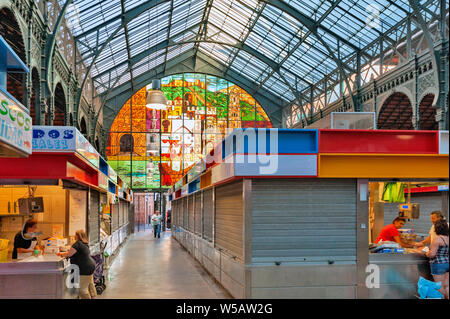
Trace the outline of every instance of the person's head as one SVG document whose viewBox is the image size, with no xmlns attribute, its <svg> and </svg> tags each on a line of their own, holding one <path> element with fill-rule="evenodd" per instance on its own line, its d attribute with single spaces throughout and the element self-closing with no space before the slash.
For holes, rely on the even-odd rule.
<svg viewBox="0 0 450 319">
<path fill-rule="evenodd" d="M 77 230 L 75 233 L 75 240 L 77 241 L 81 241 L 87 244 L 89 243 L 88 237 L 85 231 L 83 230 Z"/>
<path fill-rule="evenodd" d="M 402 228 L 406 222 L 404 218 L 398 217 L 394 219 L 393 222 L 394 227 L 398 229 Z"/>
<path fill-rule="evenodd" d="M 28 219 L 25 224 L 23 229 L 24 231 L 24 233 L 32 233 L 36 232 L 37 228 L 37 221 L 33 219 Z"/>
<path fill-rule="evenodd" d="M 441 220 L 437 220 L 434 225 L 435 227 L 435 231 L 437 235 L 449 236 L 449 228 L 448 223 L 443 219 L 439 219 Z"/>
<path fill-rule="evenodd" d="M 159 211 L 155 211 L 155 214 L 158 215 L 159 215 Z"/>
<path fill-rule="evenodd" d="M 433 211 L 432 213 L 431 211 L 430 218 L 432 223 L 434 224 L 439 220 L 443 220 L 444 218 L 443 214 L 439 211 Z"/>
</svg>

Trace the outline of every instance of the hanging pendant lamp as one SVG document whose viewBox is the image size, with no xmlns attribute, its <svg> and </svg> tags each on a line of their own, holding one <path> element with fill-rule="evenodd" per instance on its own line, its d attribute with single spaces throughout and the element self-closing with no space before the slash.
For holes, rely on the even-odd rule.
<svg viewBox="0 0 450 319">
<path fill-rule="evenodd" d="M 163 92 L 159 89 L 160 85 L 158 80 L 154 80 L 152 85 L 153 89 L 151 91 L 147 91 L 146 102 L 146 107 L 157 110 L 166 110 L 167 108 L 167 100 Z"/>
</svg>

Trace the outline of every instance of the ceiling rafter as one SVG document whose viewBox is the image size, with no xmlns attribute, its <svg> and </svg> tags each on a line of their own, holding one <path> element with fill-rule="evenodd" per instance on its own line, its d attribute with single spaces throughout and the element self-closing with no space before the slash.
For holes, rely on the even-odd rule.
<svg viewBox="0 0 450 319">
<path fill-rule="evenodd" d="M 358 87 L 349 76 L 358 73 L 358 65 L 369 63 L 376 60 L 381 52 L 373 46 L 383 41 L 392 44 L 399 42 L 398 28 L 409 18 L 414 19 L 413 10 L 406 3 L 389 0 L 385 2 L 375 1 L 384 11 L 391 12 L 397 17 L 407 15 L 401 22 L 386 20 L 387 30 L 372 30 L 368 36 L 370 43 L 363 41 L 364 47 L 357 43 L 359 36 L 355 30 L 363 28 L 364 18 L 357 14 L 365 10 L 362 3 L 351 3 L 349 7 L 340 0 L 324 0 L 319 3 L 300 4 L 296 7 L 284 0 L 261 0 L 258 6 L 248 4 L 243 0 L 232 0 L 228 1 L 210 0 L 199 1 L 193 0 L 182 2 L 183 10 L 189 8 L 188 15 L 173 24 L 172 18 L 180 4 L 173 0 L 154 0 L 131 3 L 132 9 L 124 9 L 131 4 L 124 0 L 101 0 L 103 4 L 109 3 L 107 10 L 104 6 L 98 10 L 99 1 L 73 0 L 74 3 L 82 3 L 82 10 L 74 14 L 82 13 L 92 26 L 85 29 L 76 28 L 80 32 L 74 37 L 86 47 L 81 61 L 89 62 L 81 87 L 83 89 L 88 76 L 98 72 L 93 79 L 100 88 L 114 88 L 118 74 L 131 73 L 121 81 L 134 82 L 134 77 L 147 69 L 144 59 L 151 54 L 156 55 L 159 63 L 162 57 L 164 66 L 187 49 L 193 47 L 193 62 L 199 61 L 197 53 L 209 55 L 224 65 L 226 72 L 236 73 L 252 82 L 257 91 L 265 89 L 284 99 L 305 100 L 321 94 L 332 87 L 332 83 L 345 82 L 346 91 L 352 96 L 352 90 Z M 128 23 L 156 6 L 159 14 L 164 14 L 164 23 L 158 23 L 153 33 L 157 38 L 149 48 L 145 46 L 143 37 L 136 38 L 135 34 L 142 31 L 142 23 L 134 23 L 132 28 Z M 427 23 L 437 15 L 429 7 L 430 0 L 422 4 L 413 0 Z M 196 30 L 184 31 L 178 39 L 169 38 L 174 28 L 178 31 L 192 20 L 199 21 Z M 355 22 L 355 26 L 339 23 L 339 27 L 329 27 L 336 18 L 341 21 L 343 15 Z M 294 19 L 306 28 L 301 34 L 288 29 Z M 301 48 L 312 36 L 320 44 L 318 49 L 313 44 L 307 44 L 315 48 Z M 101 12 L 100 22 L 88 15 L 89 10 Z M 282 36 L 278 39 L 268 35 L 276 29 Z M 122 9 L 119 15 L 113 7 L 115 3 L 121 3 Z M 327 16 L 338 8 L 334 17 L 325 20 Z M 343 47 L 341 53 L 336 55 L 336 45 Z M 289 65 L 295 64 L 295 69 L 283 64 L 290 58 Z M 267 86 L 268 81 L 273 84 L 272 79 L 278 79 L 276 85 Z M 209 34 L 209 27 L 215 30 L 213 35 Z M 120 46 L 120 51 L 114 51 L 116 44 Z M 65 4 L 65 0 L 59 0 L 59 4 Z M 148 68 L 155 64 L 148 62 Z M 104 29 L 108 36 L 105 41 Z M 208 42 L 212 45 L 201 45 Z M 108 52 L 102 53 L 106 47 Z M 144 21 L 146 17 L 138 19 Z"/>
</svg>

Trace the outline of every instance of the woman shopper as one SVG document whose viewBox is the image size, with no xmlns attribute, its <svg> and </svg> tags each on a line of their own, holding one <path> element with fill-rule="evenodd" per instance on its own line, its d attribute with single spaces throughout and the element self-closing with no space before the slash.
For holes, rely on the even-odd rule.
<svg viewBox="0 0 450 319">
<path fill-rule="evenodd" d="M 432 242 L 430 247 L 430 251 L 426 254 L 430 259 L 430 263 L 431 273 L 433 276 L 435 282 L 441 282 L 442 286 L 440 291 L 446 299 L 449 299 L 449 226 L 445 220 L 438 220 L 434 225 L 436 235 Z"/>
<path fill-rule="evenodd" d="M 97 296 L 95 287 L 93 279 L 93 275 L 96 266 L 95 262 L 91 256 L 88 243 L 88 236 L 84 230 L 78 230 L 75 234 L 75 238 L 76 242 L 72 246 L 68 252 L 58 254 L 61 256 L 70 258 L 71 264 L 77 265 L 80 271 L 79 296 L 82 299 L 93 299 Z"/>
</svg>

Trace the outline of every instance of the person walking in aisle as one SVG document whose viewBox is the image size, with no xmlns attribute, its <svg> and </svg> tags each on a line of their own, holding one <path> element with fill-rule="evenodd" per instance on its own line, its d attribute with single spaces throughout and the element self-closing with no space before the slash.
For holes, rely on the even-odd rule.
<svg viewBox="0 0 450 319">
<path fill-rule="evenodd" d="M 155 211 L 155 215 L 154 213 L 151 217 L 151 224 L 153 228 L 154 237 L 155 239 L 157 235 L 159 239 L 160 238 L 161 226 L 161 222 L 162 218 L 158 211 Z"/>
</svg>

